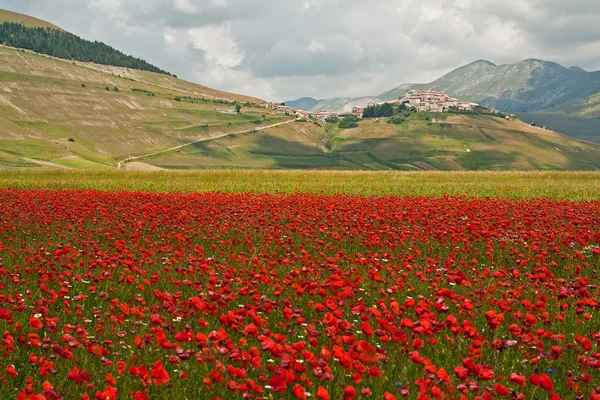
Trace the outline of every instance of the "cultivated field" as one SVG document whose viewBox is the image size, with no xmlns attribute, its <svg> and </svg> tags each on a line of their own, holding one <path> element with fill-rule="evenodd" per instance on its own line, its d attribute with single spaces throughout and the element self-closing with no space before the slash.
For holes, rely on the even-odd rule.
<svg viewBox="0 0 600 400">
<path fill-rule="evenodd" d="M 151 171 L 101 171 L 13 169 L 0 171 L 0 187 L 24 189 L 87 189 L 108 191 L 181 192 L 274 193 L 286 193 L 343 194 L 373 196 L 425 196 L 442 197 L 446 195 L 473 197 L 485 197 L 519 199 L 547 198 L 577 200 L 600 200 L 600 173 L 596 172 L 417 172 L 311 171 L 251 170 Z"/>
</svg>

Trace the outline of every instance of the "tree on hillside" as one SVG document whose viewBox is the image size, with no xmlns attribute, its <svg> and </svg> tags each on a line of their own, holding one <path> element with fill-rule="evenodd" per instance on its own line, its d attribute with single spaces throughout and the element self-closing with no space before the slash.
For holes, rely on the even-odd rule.
<svg viewBox="0 0 600 400">
<path fill-rule="evenodd" d="M 239 103 L 235 105 L 236 112 L 239 114 L 240 113 L 242 108 L 241 103 L 240 105 Z"/>
<path fill-rule="evenodd" d="M 363 118 L 376 118 L 389 117 L 393 116 L 396 112 L 392 103 L 385 103 L 380 105 L 374 105 L 370 106 L 365 109 L 363 114 Z"/>
<path fill-rule="evenodd" d="M 154 72 L 169 75 L 169 73 L 158 68 L 141 59 L 129 56 L 103 43 L 97 41 L 91 42 L 67 32 L 38 27 L 34 28 L 28 28 L 21 24 L 5 22 L 0 25 L 0 43 L 9 46 L 30 50 L 59 58 L 108 65 L 123 67 Z"/>
</svg>

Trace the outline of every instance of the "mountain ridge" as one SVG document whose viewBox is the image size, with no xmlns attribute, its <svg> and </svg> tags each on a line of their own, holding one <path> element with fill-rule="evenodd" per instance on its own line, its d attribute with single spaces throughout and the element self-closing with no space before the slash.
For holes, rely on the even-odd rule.
<svg viewBox="0 0 600 400">
<path fill-rule="evenodd" d="M 408 113 L 394 120 L 383 118 L 358 121 L 348 130 L 340 123 L 296 120 L 286 109 L 271 108 L 260 99 L 223 92 L 159 73 L 122 67 L 61 59 L 27 50 L 0 46 L 0 168 L 158 169 L 246 168 L 265 169 L 462 170 L 527 170 L 536 169 L 573 170 L 600 170 L 600 145 L 572 139 L 549 130 L 531 126 L 521 121 L 486 115 Z M 305 99 L 316 107 L 325 105 L 352 106 L 352 99 L 340 98 L 327 100 Z M 472 71 L 492 68 L 491 63 L 482 61 L 471 66 Z M 375 97 L 364 97 L 356 101 L 369 101 Z"/>
<path fill-rule="evenodd" d="M 323 99 L 309 111 L 315 111 L 317 107 L 336 112 L 348 111 L 350 103 L 363 106 L 370 101 L 388 101 L 401 96 L 411 89 L 428 89 L 440 91 L 462 100 L 478 102 L 484 106 L 497 108 L 505 112 L 528 112 L 544 110 L 556 105 L 595 94 L 600 92 L 600 71 L 588 72 L 579 67 L 567 68 L 557 63 L 534 58 L 530 58 L 514 64 L 497 65 L 491 61 L 480 59 L 460 67 L 429 83 L 423 84 L 402 84 L 390 90 L 374 96 L 365 96 L 354 98 L 348 98 L 345 104 L 338 98 L 333 102 L 329 99 Z"/>
</svg>

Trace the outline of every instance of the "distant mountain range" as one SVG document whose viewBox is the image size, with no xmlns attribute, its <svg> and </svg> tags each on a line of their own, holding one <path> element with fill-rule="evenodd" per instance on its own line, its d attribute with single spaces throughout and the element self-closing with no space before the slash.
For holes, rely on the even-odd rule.
<svg viewBox="0 0 600 400">
<path fill-rule="evenodd" d="M 485 106 L 497 108 L 505 112 L 534 112 L 544 110 L 550 111 L 554 108 L 565 114 L 592 117 L 600 115 L 600 72 L 587 72 L 578 67 L 566 68 L 556 63 L 534 59 L 529 59 L 516 64 L 496 65 L 490 61 L 479 60 L 459 68 L 428 84 L 404 84 L 378 95 L 355 98 L 338 98 L 317 100 L 310 98 L 303 98 L 300 102 L 290 101 L 285 104 L 312 111 L 321 109 L 337 112 L 348 112 L 356 105 L 364 106 L 370 102 L 388 101 L 401 96 L 411 89 L 431 89 L 440 91 L 462 100 L 477 102 Z M 595 110 L 588 110 L 590 103 L 595 104 Z"/>
</svg>

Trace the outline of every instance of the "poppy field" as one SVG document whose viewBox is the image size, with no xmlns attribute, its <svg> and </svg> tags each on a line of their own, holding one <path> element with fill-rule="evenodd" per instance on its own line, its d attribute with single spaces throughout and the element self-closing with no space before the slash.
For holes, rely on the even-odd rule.
<svg viewBox="0 0 600 400">
<path fill-rule="evenodd" d="M 0 368 L 0 399 L 322 399 L 600 399 L 600 201 L 412 196 L 408 197 L 301 193 L 163 193 L 80 190 L 25 190 L 0 188 L 0 330 L 2 334 Z"/>
</svg>

